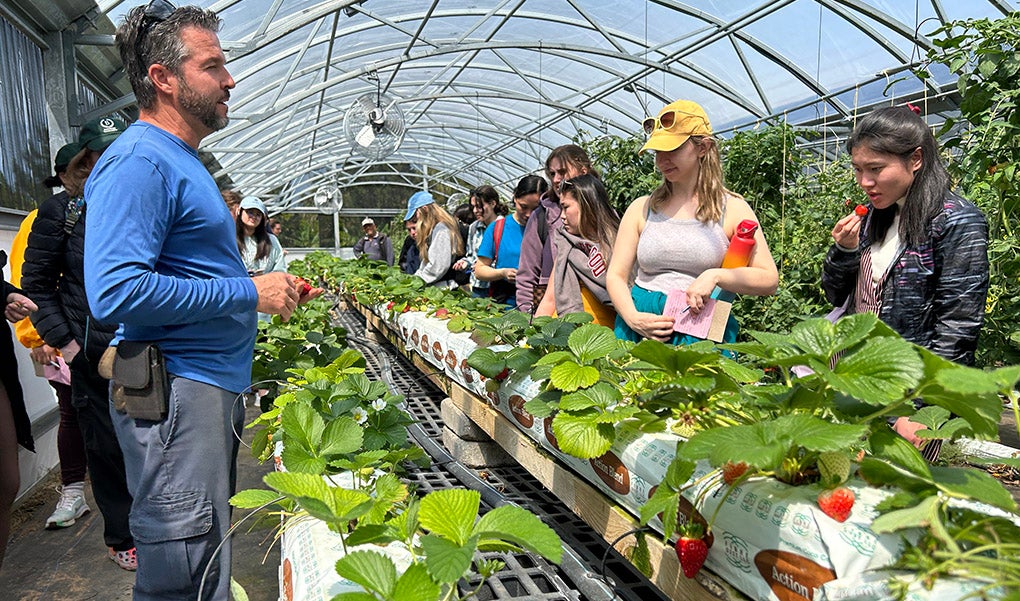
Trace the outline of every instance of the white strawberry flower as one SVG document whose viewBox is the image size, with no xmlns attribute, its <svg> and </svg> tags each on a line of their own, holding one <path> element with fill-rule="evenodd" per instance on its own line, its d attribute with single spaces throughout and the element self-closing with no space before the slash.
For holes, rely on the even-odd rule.
<svg viewBox="0 0 1020 601">
<path fill-rule="evenodd" d="M 368 417 L 368 411 L 361 407 L 357 407 L 352 410 L 352 416 L 358 424 L 363 424 L 367 421 Z"/>
<path fill-rule="evenodd" d="M 371 402 L 371 406 L 373 410 L 377 411 L 381 411 L 386 408 L 387 404 L 384 399 L 379 398 Z"/>
</svg>

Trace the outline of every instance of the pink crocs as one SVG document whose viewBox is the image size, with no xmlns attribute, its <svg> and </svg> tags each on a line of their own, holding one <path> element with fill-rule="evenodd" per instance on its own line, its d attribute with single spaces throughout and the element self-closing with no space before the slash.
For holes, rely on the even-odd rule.
<svg viewBox="0 0 1020 601">
<path fill-rule="evenodd" d="M 121 568 L 128 571 L 137 571 L 137 565 L 136 548 L 132 547 L 131 549 L 123 551 L 116 551 L 112 548 L 108 548 L 108 557 L 113 561 Z"/>
</svg>

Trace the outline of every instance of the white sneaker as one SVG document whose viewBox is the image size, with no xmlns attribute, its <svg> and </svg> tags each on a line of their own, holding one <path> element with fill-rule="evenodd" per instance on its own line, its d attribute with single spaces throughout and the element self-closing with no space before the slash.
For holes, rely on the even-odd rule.
<svg viewBox="0 0 1020 601">
<path fill-rule="evenodd" d="M 74 524 L 76 520 L 86 513 L 90 511 L 90 507 L 87 505 L 81 489 L 76 487 L 72 488 L 64 487 L 61 491 L 61 496 L 57 503 L 55 511 L 51 515 L 46 522 L 46 529 L 56 529 L 69 527 Z"/>
</svg>

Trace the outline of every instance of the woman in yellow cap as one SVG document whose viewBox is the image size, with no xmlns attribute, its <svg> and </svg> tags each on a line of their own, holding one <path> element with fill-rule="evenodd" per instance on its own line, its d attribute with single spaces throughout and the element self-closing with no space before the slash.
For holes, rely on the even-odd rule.
<svg viewBox="0 0 1020 601">
<path fill-rule="evenodd" d="M 726 269 L 720 268 L 730 240 L 742 219 L 758 220 L 744 198 L 724 188 L 719 150 L 707 116 L 699 104 L 680 99 L 662 109 L 656 117 L 646 118 L 643 124 L 649 138 L 639 152 L 654 150 L 656 166 L 663 176 L 663 183 L 650 194 L 631 203 L 621 221 L 607 276 L 607 288 L 617 313 L 616 330 L 617 337 L 636 341 L 647 338 L 678 344 L 689 344 L 699 339 L 674 332 L 674 318 L 662 315 L 668 293 L 675 290 L 686 291 L 687 309 L 696 315 L 702 311 L 716 287 L 736 294 L 771 295 L 778 286 L 778 272 L 764 237 L 759 229 L 755 234 L 755 245 L 747 267 Z M 723 338 L 724 342 L 735 341 L 737 332 L 737 322 L 730 316 Z"/>
</svg>

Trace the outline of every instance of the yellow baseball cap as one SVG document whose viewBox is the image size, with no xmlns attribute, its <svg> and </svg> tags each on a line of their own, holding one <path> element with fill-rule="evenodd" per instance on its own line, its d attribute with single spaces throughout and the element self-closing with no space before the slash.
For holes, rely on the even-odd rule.
<svg viewBox="0 0 1020 601">
<path fill-rule="evenodd" d="M 671 151 L 677 149 L 692 136 L 711 136 L 712 132 L 710 123 L 707 115 L 700 105 L 692 101 L 684 100 L 678 100 L 663 108 L 656 117 L 648 117 L 643 122 L 643 129 L 649 136 L 647 142 L 640 148 L 639 153 L 646 150 L 665 151 Z"/>
</svg>

